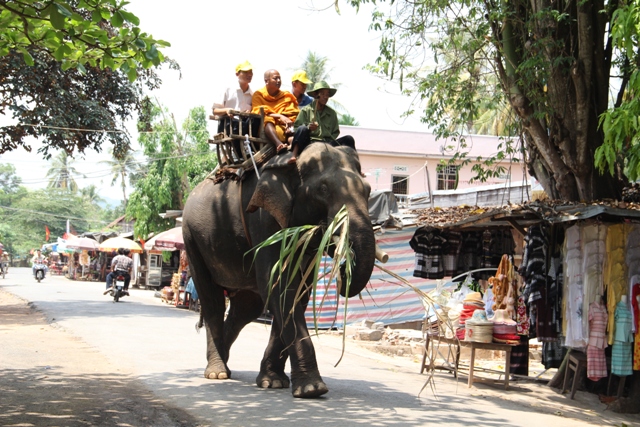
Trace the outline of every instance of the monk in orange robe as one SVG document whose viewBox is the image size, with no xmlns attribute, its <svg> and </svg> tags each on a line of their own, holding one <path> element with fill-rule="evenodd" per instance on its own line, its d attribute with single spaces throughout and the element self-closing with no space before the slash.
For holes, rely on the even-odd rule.
<svg viewBox="0 0 640 427">
<path fill-rule="evenodd" d="M 260 107 L 263 107 L 265 115 L 264 122 L 265 134 L 271 143 L 275 144 L 278 154 L 289 147 L 287 142 L 288 138 L 293 135 L 293 124 L 299 112 L 298 104 L 294 95 L 289 92 L 280 90 L 281 82 L 281 77 L 277 70 L 272 69 L 265 72 L 264 78 L 266 86 L 254 92 L 252 99 L 252 113 L 260 114 Z"/>
</svg>

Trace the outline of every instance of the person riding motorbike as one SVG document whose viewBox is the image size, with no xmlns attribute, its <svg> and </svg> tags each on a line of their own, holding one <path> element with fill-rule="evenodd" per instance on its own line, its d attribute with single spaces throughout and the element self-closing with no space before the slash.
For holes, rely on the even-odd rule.
<svg viewBox="0 0 640 427">
<path fill-rule="evenodd" d="M 124 276 L 124 294 L 129 296 L 128 289 L 131 278 L 130 273 L 134 261 L 125 254 L 129 252 L 129 250 L 120 247 L 117 252 L 118 254 L 113 259 L 111 265 L 111 271 L 106 278 L 106 289 L 103 294 L 105 295 L 110 292 L 113 287 L 113 279 L 120 275 Z"/>
<path fill-rule="evenodd" d="M 43 265 L 44 269 L 43 275 L 43 279 L 45 277 L 47 272 L 48 272 L 48 268 L 46 264 L 46 257 L 42 255 L 40 250 L 36 250 L 34 255 L 31 260 L 32 264 L 32 272 L 35 278 L 36 274 L 36 266 L 39 265 Z"/>
</svg>

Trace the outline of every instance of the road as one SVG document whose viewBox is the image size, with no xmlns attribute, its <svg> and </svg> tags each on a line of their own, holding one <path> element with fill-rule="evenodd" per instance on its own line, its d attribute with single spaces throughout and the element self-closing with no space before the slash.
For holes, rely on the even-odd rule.
<svg viewBox="0 0 640 427">
<path fill-rule="evenodd" d="M 426 426 L 440 424 L 451 426 L 487 425 L 516 426 L 572 426 L 638 424 L 640 417 L 611 413 L 591 394 L 579 392 L 574 402 L 542 385 L 518 382 L 507 392 L 485 384 L 467 388 L 464 378 L 456 383 L 449 374 L 436 374 L 436 394 L 428 388 L 418 395 L 426 380 L 415 361 L 404 357 L 391 357 L 367 350 L 347 339 L 345 356 L 339 364 L 343 340 L 335 334 L 322 334 L 314 339 L 321 373 L 330 390 L 326 396 L 312 400 L 293 399 L 289 390 L 266 390 L 257 388 L 254 383 L 269 333 L 266 325 L 254 323 L 247 326 L 232 348 L 230 357 L 231 381 L 211 381 L 203 378 L 206 345 L 204 331 L 196 333 L 197 314 L 166 305 L 153 296 L 153 291 L 132 289 L 130 296 L 117 303 L 102 295 L 103 283 L 75 282 L 59 276 L 48 276 L 40 285 L 30 276 L 30 269 L 12 268 L 0 288 L 30 303 L 29 322 L 13 313 L 22 305 L 4 298 L 0 302 L 0 389 L 5 397 L 11 392 L 12 399 L 0 399 L 0 425 L 152 425 L 269 427 L 304 424 L 330 426 Z M 38 389 L 46 390 L 49 404 L 42 405 L 37 394 Z M 116 395 L 125 408 L 114 408 L 107 395 Z M 75 407 L 68 401 L 82 395 L 83 408 Z M 78 419 L 78 412 L 83 410 L 90 414 Z M 39 414 L 37 419 L 24 420 L 33 413 Z M 93 408 L 93 415 L 84 406 Z"/>
</svg>

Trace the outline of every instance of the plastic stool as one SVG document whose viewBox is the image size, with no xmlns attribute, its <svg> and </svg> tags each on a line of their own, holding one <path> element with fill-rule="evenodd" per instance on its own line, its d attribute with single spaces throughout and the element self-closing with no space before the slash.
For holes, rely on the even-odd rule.
<svg viewBox="0 0 640 427">
<path fill-rule="evenodd" d="M 585 354 L 580 352 L 570 352 L 568 359 L 568 364 L 565 373 L 563 384 L 563 392 L 567 390 L 569 379 L 569 375 L 570 371 L 574 372 L 573 376 L 573 380 L 571 388 L 570 398 L 574 399 L 576 391 L 579 374 L 581 370 L 587 368 L 587 359 Z"/>
</svg>

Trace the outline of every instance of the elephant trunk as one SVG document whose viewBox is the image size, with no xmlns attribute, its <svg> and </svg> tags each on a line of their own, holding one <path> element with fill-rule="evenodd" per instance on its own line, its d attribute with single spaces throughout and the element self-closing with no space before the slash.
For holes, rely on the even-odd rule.
<svg viewBox="0 0 640 427">
<path fill-rule="evenodd" d="M 354 256 L 354 263 L 351 276 L 351 281 L 347 294 L 345 271 L 345 266 L 343 265 L 340 272 L 342 285 L 340 288 L 340 295 L 348 297 L 352 297 L 360 293 L 365 287 L 369 281 L 375 261 L 375 239 L 372 227 L 368 221 L 360 221 L 350 218 L 350 239 Z"/>
</svg>

